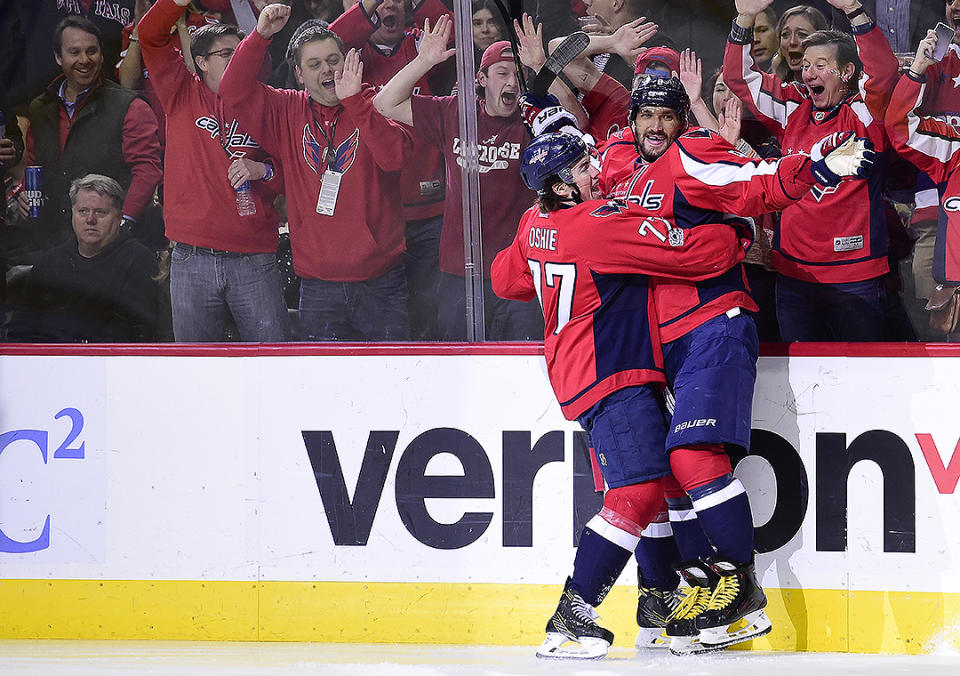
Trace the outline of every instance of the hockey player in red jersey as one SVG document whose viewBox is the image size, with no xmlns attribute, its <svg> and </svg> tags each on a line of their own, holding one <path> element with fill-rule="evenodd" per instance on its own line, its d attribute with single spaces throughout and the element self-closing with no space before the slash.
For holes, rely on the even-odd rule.
<svg viewBox="0 0 960 676">
<path fill-rule="evenodd" d="M 492 270 L 494 290 L 501 296 L 523 300 L 539 296 L 545 316 L 545 353 L 550 379 L 565 416 L 577 419 L 590 434 L 608 487 L 601 512 L 584 529 L 570 578 L 538 654 L 545 657 L 596 657 L 604 655 L 614 636 L 597 624 L 593 608 L 600 603 L 635 550 L 642 530 L 663 504 L 655 479 L 673 472 L 704 514 L 704 528 L 711 540 L 698 555 L 710 560 L 688 563 L 684 575 L 696 586 L 673 623 L 679 653 L 694 645 L 714 650 L 766 633 L 771 627 L 763 612 L 766 600 L 753 575 L 752 522 L 745 491 L 733 475 L 722 445 L 728 441 L 746 447 L 757 349 L 756 332 L 748 315 L 739 312 L 739 291 L 727 297 L 731 312 L 710 304 L 696 315 L 703 322 L 673 342 L 669 361 L 660 362 L 656 349 L 665 328 L 647 275 L 654 275 L 655 284 L 685 283 L 696 296 L 698 282 L 710 291 L 740 265 L 745 243 L 734 240 L 722 212 L 736 207 L 754 212 L 777 208 L 808 191 L 816 179 L 840 182 L 840 176 L 860 173 L 869 159 L 862 140 L 825 138 L 816 161 L 798 154 L 773 163 L 751 163 L 721 140 L 721 165 L 676 166 L 670 161 L 683 146 L 707 153 L 712 136 L 695 129 L 678 144 L 685 95 L 679 82 L 659 78 L 642 81 L 630 120 L 645 164 L 638 173 L 649 180 L 640 194 L 626 188 L 627 199 L 597 204 L 581 201 L 595 195 L 598 184 L 584 145 L 567 134 L 547 134 L 536 139 L 522 156 L 522 178 L 539 195 L 538 204 L 524 215 L 515 241 L 495 258 Z M 652 384 L 666 379 L 676 389 L 676 407 L 668 430 Z M 679 191 L 698 184 L 710 194 L 710 208 L 693 207 Z M 679 188 L 670 201 L 655 193 L 657 178 L 672 174 Z M 570 639 L 581 644 L 576 652 L 563 647 Z M 745 626 L 727 634 L 730 625 L 742 619 Z M 695 246 L 701 253 L 683 258 Z M 654 316 L 662 321 L 654 331 Z"/>
<path fill-rule="evenodd" d="M 673 528 L 684 556 L 696 556 L 681 571 L 693 588 L 666 627 L 672 651 L 680 653 L 721 648 L 765 634 L 771 626 L 763 611 L 767 601 L 755 578 L 753 559 L 753 524 L 746 491 L 733 474 L 726 447 L 749 448 L 752 402 L 758 347 L 756 329 L 749 312 L 757 308 L 750 298 L 742 265 L 700 283 L 655 277 L 652 282 L 667 381 L 673 391 L 675 404 L 666 440 L 674 482 L 664 484 Z M 810 156 L 794 153 L 774 162 L 747 159 L 714 131 L 698 128 L 686 129 L 689 100 L 678 79 L 647 76 L 641 79 L 632 93 L 628 123 L 638 158 L 638 171 L 614 187 L 613 196 L 635 201 L 683 232 L 695 232 L 706 223 L 715 223 L 727 214 L 750 216 L 781 209 L 801 198 L 817 183 L 836 186 L 847 176 L 863 176 L 873 163 L 873 153 L 866 139 L 855 139 L 852 133 L 829 135 L 814 145 Z M 693 509 L 707 540 L 691 530 L 682 515 Z"/>
<path fill-rule="evenodd" d="M 524 214 L 515 240 L 494 259 L 491 271 L 494 291 L 503 298 L 527 301 L 539 296 L 545 319 L 545 353 L 550 380 L 565 417 L 578 420 L 591 435 L 607 488 L 603 509 L 584 528 L 569 579 L 538 656 L 592 658 L 605 655 L 614 635 L 597 624 L 593 607 L 598 606 L 631 557 L 641 533 L 662 505 L 661 477 L 668 473 L 663 412 L 657 394 L 664 379 L 648 274 L 704 279 L 724 272 L 742 260 L 751 235 L 741 240 L 734 228 L 723 224 L 706 224 L 695 231 L 680 231 L 639 205 L 625 201 L 596 201 L 597 170 L 592 168 L 586 146 L 577 136 L 553 132 L 534 139 L 521 158 L 521 175 L 526 185 L 538 193 L 538 203 Z M 563 645 L 571 640 L 581 645 L 573 651 Z"/>
</svg>

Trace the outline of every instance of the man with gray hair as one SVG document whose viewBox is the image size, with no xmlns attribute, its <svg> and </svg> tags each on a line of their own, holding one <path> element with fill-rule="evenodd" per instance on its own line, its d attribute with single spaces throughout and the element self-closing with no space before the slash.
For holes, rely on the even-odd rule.
<svg viewBox="0 0 960 676">
<path fill-rule="evenodd" d="M 140 342 L 155 340 L 158 308 L 157 264 L 154 253 L 120 228 L 125 194 L 118 182 L 108 176 L 89 174 L 72 182 L 69 191 L 74 239 L 41 253 L 16 294 L 11 288 L 11 296 L 16 308 L 3 333 L 7 340 L 29 342 Z"/>
</svg>

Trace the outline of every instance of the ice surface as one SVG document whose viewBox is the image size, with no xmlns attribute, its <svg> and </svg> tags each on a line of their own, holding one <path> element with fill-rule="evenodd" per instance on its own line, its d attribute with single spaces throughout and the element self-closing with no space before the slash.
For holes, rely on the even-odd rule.
<svg viewBox="0 0 960 676">
<path fill-rule="evenodd" d="M 615 647 L 604 661 L 582 662 L 538 660 L 534 655 L 535 647 L 451 646 L 396 644 L 244 643 L 169 641 L 0 640 L 0 674 L 24 676 L 68 676 L 126 674 L 149 675 L 264 675 L 318 674 L 338 676 L 568 676 L 584 676 L 654 674 L 661 676 L 744 676 L 751 674 L 785 676 L 845 674 L 880 676 L 891 674 L 960 675 L 960 655 L 892 656 L 827 653 L 802 653 L 735 651 L 677 658 L 660 651 L 642 651 Z"/>
</svg>

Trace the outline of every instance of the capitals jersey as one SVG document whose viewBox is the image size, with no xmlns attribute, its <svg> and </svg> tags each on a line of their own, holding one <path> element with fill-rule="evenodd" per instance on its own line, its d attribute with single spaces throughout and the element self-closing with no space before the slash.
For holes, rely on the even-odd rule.
<svg viewBox="0 0 960 676">
<path fill-rule="evenodd" d="M 960 124 L 960 47 L 952 42 L 942 60 L 929 66 L 925 72 L 926 81 L 922 106 L 917 110 L 918 114 L 925 116 L 936 116 L 943 122 L 954 125 Z M 912 222 L 916 224 L 925 221 L 938 220 L 940 200 L 941 197 L 929 176 L 922 175 L 919 180 L 915 197 L 915 206 L 912 216 Z"/>
<path fill-rule="evenodd" d="M 647 275 L 674 276 L 697 280 L 720 274 L 741 262 L 746 248 L 733 228 L 718 223 L 687 231 L 675 228 L 666 220 L 631 202 L 619 201 L 590 201 L 551 213 L 544 213 L 534 206 L 523 215 L 514 241 L 496 256 L 491 271 L 493 289 L 500 297 L 528 302 L 538 295 L 545 318 L 544 348 L 549 378 L 565 417 L 572 421 L 611 392 L 630 386 L 665 382 L 651 288 Z"/>
<path fill-rule="evenodd" d="M 683 134 L 654 162 L 645 164 L 613 188 L 612 197 L 626 199 L 684 231 L 696 231 L 706 225 L 729 221 L 732 215 L 748 217 L 782 209 L 804 196 L 815 183 L 806 155 L 793 154 L 774 161 L 751 160 L 745 157 L 715 132 L 701 128 L 693 128 Z M 738 265 L 717 276 L 695 283 L 685 280 L 653 279 L 661 340 L 666 343 L 675 340 L 709 319 L 737 307 L 753 311 L 759 309 L 750 296 L 744 270 Z M 622 172 L 622 163 L 616 161 L 609 171 Z M 601 176 L 608 172 L 608 166 L 603 164 Z"/>
<path fill-rule="evenodd" d="M 861 281 L 878 277 L 888 272 L 888 235 L 883 197 L 883 171 L 873 171 L 866 181 L 845 181 L 836 187 L 817 186 L 782 214 L 781 225 L 774 238 L 772 260 L 778 272 L 790 277 L 821 283 L 837 283 Z M 855 91 L 831 110 L 815 110 L 806 86 L 799 82 L 785 84 L 777 76 L 757 70 L 750 54 L 751 44 L 735 42 L 733 34 L 725 47 L 723 78 L 728 87 L 780 140 L 784 153 L 809 152 L 815 143 L 831 133 L 853 130 L 857 136 L 870 138 L 879 154 L 888 146 L 883 127 L 883 112 L 897 78 L 898 63 L 881 31 L 874 26 L 854 36 L 867 76 L 861 79 L 861 91 Z"/>
<path fill-rule="evenodd" d="M 960 171 L 960 127 L 931 117 L 918 117 L 916 110 L 924 99 L 926 84 L 905 73 L 897 84 L 887 110 L 886 124 L 890 142 L 898 153 L 930 176 L 942 196 L 938 219 L 938 230 L 933 265 L 933 277 L 939 282 L 954 286 L 960 285 Z"/>
</svg>

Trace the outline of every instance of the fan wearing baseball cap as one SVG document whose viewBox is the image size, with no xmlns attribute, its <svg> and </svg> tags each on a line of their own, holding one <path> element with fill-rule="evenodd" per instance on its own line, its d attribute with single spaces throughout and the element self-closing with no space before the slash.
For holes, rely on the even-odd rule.
<svg viewBox="0 0 960 676">
<path fill-rule="evenodd" d="M 542 340 L 543 320 L 538 303 L 504 300 L 493 293 L 490 281 L 490 265 L 495 255 L 511 243 L 519 220 L 530 204 L 520 177 L 520 157 L 529 140 L 518 107 L 520 88 L 510 42 L 500 40 L 490 45 L 482 55 L 476 77 L 480 180 L 480 208 L 486 338 L 493 340 Z M 434 25 L 426 24 L 418 55 L 392 78 L 374 98 L 374 106 L 384 116 L 413 126 L 417 135 L 440 148 L 446 160 L 446 196 L 439 257 L 441 276 L 439 292 L 438 326 L 441 341 L 466 340 L 465 265 L 462 213 L 461 142 L 459 132 L 457 96 L 436 97 L 414 94 L 416 83 L 433 67 L 454 55 L 454 49 L 448 48 L 452 34 L 452 21 L 445 14 Z"/>
</svg>

